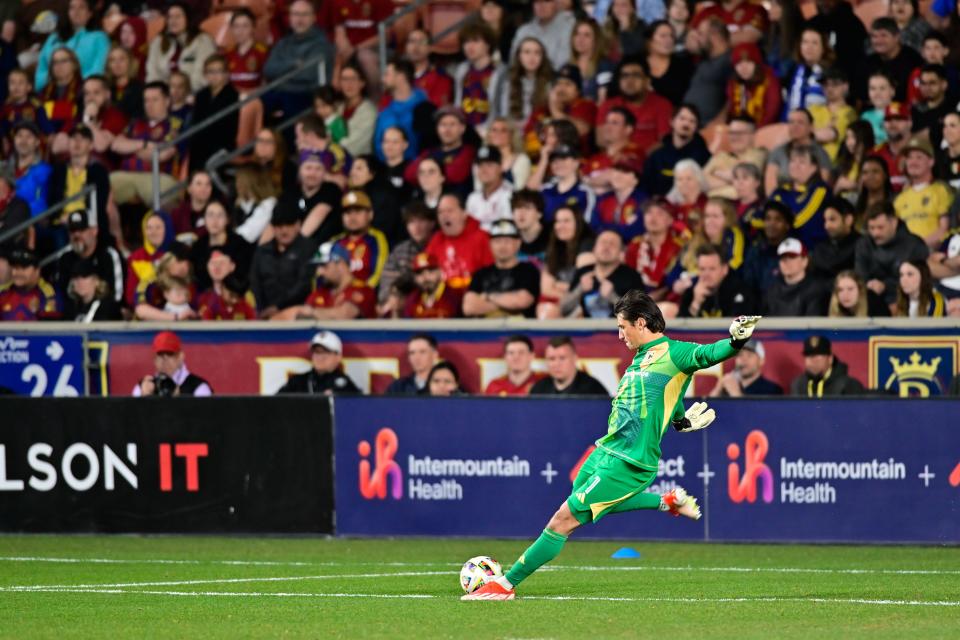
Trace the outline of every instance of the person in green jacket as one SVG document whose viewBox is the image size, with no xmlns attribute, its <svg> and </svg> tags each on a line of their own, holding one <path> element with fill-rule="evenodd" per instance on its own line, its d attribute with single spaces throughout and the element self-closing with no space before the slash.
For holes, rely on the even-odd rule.
<svg viewBox="0 0 960 640">
<path fill-rule="evenodd" d="M 655 509 L 697 520 L 702 516 L 696 499 L 678 487 L 663 495 L 645 492 L 656 478 L 661 453 L 660 442 L 668 427 L 684 432 L 706 428 L 716 417 L 715 411 L 700 401 L 684 411 L 682 400 L 695 372 L 712 366 L 736 355 L 753 333 L 761 316 L 739 316 L 730 325 L 730 338 L 704 345 L 673 340 L 664 335 L 665 321 L 654 299 L 639 290 L 630 290 L 615 305 L 619 338 L 635 355 L 620 381 L 608 420 L 607 433 L 596 441 L 596 448 L 583 465 L 574 482 L 571 494 L 554 515 L 538 539 L 528 547 L 505 575 L 464 596 L 462 600 L 511 600 L 515 598 L 515 587 L 540 567 L 557 556 L 571 533 L 581 525 L 596 522 L 607 514 L 644 509 Z"/>
</svg>

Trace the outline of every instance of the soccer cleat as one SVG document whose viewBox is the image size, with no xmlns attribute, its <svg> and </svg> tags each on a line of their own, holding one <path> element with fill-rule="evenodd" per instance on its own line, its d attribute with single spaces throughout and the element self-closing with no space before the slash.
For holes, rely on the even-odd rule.
<svg viewBox="0 0 960 640">
<path fill-rule="evenodd" d="M 669 512 L 678 517 L 681 515 L 695 520 L 699 520 L 702 514 L 696 499 L 688 494 L 682 487 L 677 487 L 663 495 L 661 499 L 664 510 Z"/>
<path fill-rule="evenodd" d="M 514 589 L 507 589 L 496 582 L 491 582 L 470 593 L 459 598 L 463 601 L 484 600 L 494 600 L 501 601 L 514 599 L 516 594 Z"/>
</svg>

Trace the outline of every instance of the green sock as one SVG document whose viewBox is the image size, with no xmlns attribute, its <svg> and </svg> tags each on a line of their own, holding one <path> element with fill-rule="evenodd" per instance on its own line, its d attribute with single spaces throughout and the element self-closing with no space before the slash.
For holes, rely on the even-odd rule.
<svg viewBox="0 0 960 640">
<path fill-rule="evenodd" d="M 661 496 L 657 494 L 644 492 L 642 491 L 613 507 L 609 513 L 616 513 L 644 509 L 659 509 L 661 504 Z"/>
<path fill-rule="evenodd" d="M 515 586 L 531 575 L 536 570 L 559 555 L 568 537 L 545 528 L 541 535 L 526 550 L 512 566 L 506 574 L 506 578 Z"/>
</svg>

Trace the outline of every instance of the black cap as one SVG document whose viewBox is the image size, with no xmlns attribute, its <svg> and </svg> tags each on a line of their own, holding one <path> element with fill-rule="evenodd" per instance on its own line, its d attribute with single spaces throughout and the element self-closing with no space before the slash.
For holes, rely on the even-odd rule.
<svg viewBox="0 0 960 640">
<path fill-rule="evenodd" d="M 72 127 L 70 131 L 70 136 L 79 135 L 87 139 L 92 142 L 94 138 L 92 130 L 85 124 L 81 123 L 78 123 Z"/>
<path fill-rule="evenodd" d="M 90 259 L 81 259 L 74 263 L 71 269 L 70 276 L 71 278 L 76 277 L 88 277 L 97 274 L 96 264 Z"/>
<path fill-rule="evenodd" d="M 190 260 L 191 256 L 191 251 L 189 247 L 183 243 L 176 241 L 170 244 L 168 252 L 174 256 L 177 260 L 184 261 Z"/>
<path fill-rule="evenodd" d="M 492 163 L 500 164 L 502 160 L 502 155 L 498 148 L 490 146 L 482 146 L 477 152 L 475 159 L 475 163 L 489 162 Z"/>
<path fill-rule="evenodd" d="M 278 204 L 273 212 L 271 221 L 273 225 L 292 225 L 301 220 L 299 209 L 291 204 Z"/>
<path fill-rule="evenodd" d="M 39 266 L 39 260 L 35 253 L 31 250 L 22 248 L 12 251 L 9 255 L 8 260 L 11 266 Z"/>
<path fill-rule="evenodd" d="M 832 346 L 830 341 L 826 336 L 812 335 L 804 339 L 803 348 L 803 356 L 824 355 L 832 355 Z"/>
<path fill-rule="evenodd" d="M 31 131 L 36 137 L 41 138 L 41 132 L 37 124 L 31 120 L 21 120 L 12 126 L 12 134 L 15 134 L 21 130 L 24 129 Z"/>
<path fill-rule="evenodd" d="M 578 66 L 574 64 L 566 64 L 557 71 L 554 82 L 563 79 L 569 80 L 574 83 L 580 92 L 582 92 L 582 75 Z"/>
<path fill-rule="evenodd" d="M 573 146 L 561 144 L 554 148 L 549 157 L 551 161 L 557 158 L 575 158 L 581 156 L 580 150 Z"/>
<path fill-rule="evenodd" d="M 68 231 L 75 231 L 88 229 L 90 227 L 89 216 L 85 210 L 78 210 L 70 213 L 67 220 L 67 225 Z"/>
</svg>

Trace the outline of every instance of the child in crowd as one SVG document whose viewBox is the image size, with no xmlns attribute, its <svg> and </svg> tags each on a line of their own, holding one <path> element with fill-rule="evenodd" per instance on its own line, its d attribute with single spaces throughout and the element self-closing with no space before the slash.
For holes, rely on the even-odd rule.
<svg viewBox="0 0 960 640">
<path fill-rule="evenodd" d="M 324 120 L 330 140 L 337 143 L 349 134 L 345 121 L 339 112 L 343 101 L 342 95 L 331 86 L 323 86 L 317 88 L 314 92 L 313 105 L 315 113 Z"/>
<path fill-rule="evenodd" d="M 172 276 L 164 276 L 159 279 L 158 283 L 161 289 L 165 302 L 163 311 L 174 314 L 178 320 L 190 319 L 198 316 L 190 304 L 190 285 L 185 279 Z"/>
<path fill-rule="evenodd" d="M 816 104 L 808 107 L 813 119 L 815 137 L 832 160 L 836 160 L 840 145 L 845 140 L 846 130 L 851 123 L 857 120 L 857 113 L 847 102 L 849 84 L 846 75 L 841 69 L 834 67 L 825 71 L 823 75 L 824 91 L 826 99 L 826 104 Z"/>
<path fill-rule="evenodd" d="M 4 140 L 4 156 L 10 152 L 9 139 L 13 126 L 19 122 L 25 120 L 34 122 L 44 135 L 52 134 L 53 129 L 41 102 L 33 92 L 33 84 L 30 74 L 20 69 L 14 69 L 9 72 L 7 80 L 8 96 L 6 101 L 0 109 L 0 135 Z"/>
</svg>

